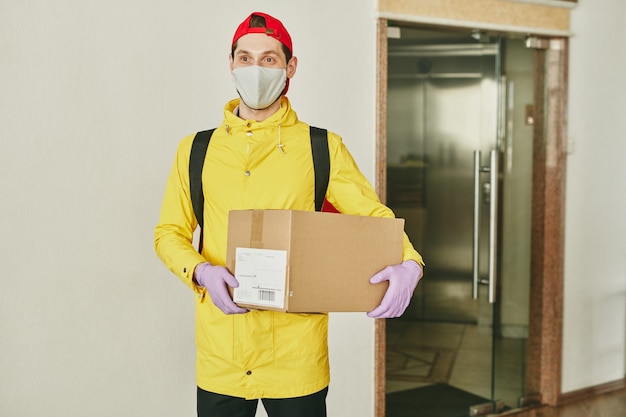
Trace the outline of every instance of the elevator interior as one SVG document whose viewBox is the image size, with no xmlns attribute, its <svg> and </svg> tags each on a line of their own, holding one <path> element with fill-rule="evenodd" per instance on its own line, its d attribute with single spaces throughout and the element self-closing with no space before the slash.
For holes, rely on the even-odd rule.
<svg viewBox="0 0 626 417">
<path fill-rule="evenodd" d="M 398 217 L 405 218 L 407 234 L 426 262 L 425 274 L 416 291 L 412 303 L 403 318 L 387 322 L 387 393 L 399 392 L 437 385 L 454 388 L 485 400 L 473 412 L 515 408 L 525 396 L 525 375 L 530 263 L 533 101 L 533 51 L 526 48 L 524 38 L 473 31 L 458 31 L 403 27 L 394 31 L 398 36 L 388 40 L 387 151 L 387 203 Z M 393 396 L 388 394 L 388 410 L 393 409 Z"/>
</svg>

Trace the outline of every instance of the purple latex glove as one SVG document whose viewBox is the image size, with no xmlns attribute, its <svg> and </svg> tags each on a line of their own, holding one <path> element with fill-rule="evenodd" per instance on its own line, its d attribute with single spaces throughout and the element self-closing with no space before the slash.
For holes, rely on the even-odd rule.
<svg viewBox="0 0 626 417">
<path fill-rule="evenodd" d="M 389 281 L 389 286 L 379 306 L 375 309 L 366 315 L 372 318 L 393 318 L 401 316 L 409 305 L 411 298 L 419 280 L 422 275 L 422 269 L 414 260 L 407 260 L 400 264 L 388 266 L 376 274 L 370 279 L 370 283 L 377 284 L 386 280 Z"/>
<path fill-rule="evenodd" d="M 205 288 L 209 294 L 212 301 L 224 314 L 239 314 L 248 312 L 248 310 L 237 306 L 233 301 L 228 290 L 227 285 L 234 288 L 238 287 L 239 284 L 235 277 L 223 266 L 214 266 L 208 262 L 197 265 L 194 271 L 194 278 L 198 285 Z"/>
</svg>

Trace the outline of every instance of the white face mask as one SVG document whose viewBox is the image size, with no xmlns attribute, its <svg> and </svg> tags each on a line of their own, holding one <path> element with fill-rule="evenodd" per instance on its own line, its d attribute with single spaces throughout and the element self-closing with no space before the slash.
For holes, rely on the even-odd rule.
<svg viewBox="0 0 626 417">
<path fill-rule="evenodd" d="M 257 66 L 248 66 L 234 69 L 232 72 L 233 80 L 237 90 L 243 101 L 248 107 L 257 110 L 265 109 L 275 102 L 280 96 L 286 85 L 286 69 L 282 68 L 269 68 Z"/>
</svg>

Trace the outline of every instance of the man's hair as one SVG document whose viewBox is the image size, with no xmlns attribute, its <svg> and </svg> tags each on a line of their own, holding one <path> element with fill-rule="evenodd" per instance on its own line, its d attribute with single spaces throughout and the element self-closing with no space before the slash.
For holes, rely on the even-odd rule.
<svg viewBox="0 0 626 417">
<path fill-rule="evenodd" d="M 266 19 L 262 16 L 256 15 L 252 15 L 252 19 L 251 19 L 249 27 L 257 27 L 266 28 Z M 281 46 L 286 58 L 286 62 L 288 63 L 292 56 L 291 51 L 281 42 Z M 238 45 L 238 41 L 232 45 L 231 52 L 231 56 L 234 57 L 234 53 Z"/>
</svg>

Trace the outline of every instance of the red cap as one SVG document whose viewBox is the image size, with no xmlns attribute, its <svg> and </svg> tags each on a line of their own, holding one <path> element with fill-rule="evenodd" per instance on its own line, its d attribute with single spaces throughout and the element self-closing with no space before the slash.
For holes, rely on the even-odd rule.
<svg viewBox="0 0 626 417">
<path fill-rule="evenodd" d="M 239 25 L 234 35 L 231 47 L 238 39 L 247 34 L 254 33 L 263 33 L 278 40 L 289 49 L 289 50 L 293 55 L 292 41 L 288 32 L 281 22 L 277 19 L 267 14 L 259 12 L 254 12 Z M 250 23 L 253 17 L 254 16 L 259 16 L 264 18 L 266 23 L 266 27 L 250 27 Z"/>
</svg>

